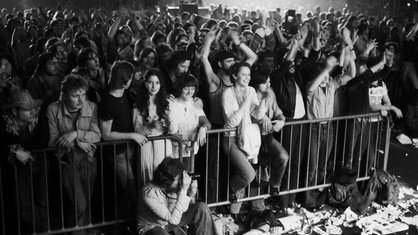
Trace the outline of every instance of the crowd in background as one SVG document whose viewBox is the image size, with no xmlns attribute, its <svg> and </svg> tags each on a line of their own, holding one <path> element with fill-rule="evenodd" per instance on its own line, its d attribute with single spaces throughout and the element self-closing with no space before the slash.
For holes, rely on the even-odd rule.
<svg viewBox="0 0 418 235">
<path fill-rule="evenodd" d="M 291 120 L 319 119 L 379 112 L 386 117 L 391 111 L 398 126 L 412 136 L 418 136 L 418 78 L 416 65 L 418 52 L 416 33 L 418 29 L 418 13 L 403 21 L 389 17 L 379 18 L 343 9 L 313 9 L 304 13 L 289 9 L 284 13 L 278 8 L 269 12 L 236 10 L 213 6 L 209 17 L 183 12 L 177 16 L 170 15 L 165 7 L 138 11 L 122 6 L 115 10 L 95 9 L 88 10 L 37 8 L 10 11 L 2 8 L 0 15 L 0 101 L 1 108 L 0 129 L 2 165 L 17 167 L 20 213 L 23 224 L 32 222 L 32 210 L 36 211 L 36 218 L 45 218 L 47 212 L 44 179 L 54 172 L 44 158 L 33 155 L 31 151 L 49 146 L 57 149 L 55 155 L 59 160 L 63 194 L 70 210 L 65 212 L 66 224 L 87 224 L 97 176 L 96 143 L 103 141 L 132 140 L 138 144 L 138 150 L 122 143 L 103 151 L 103 164 L 114 172 L 118 197 L 116 218 L 133 215 L 137 198 L 144 186 L 152 181 L 155 169 L 167 155 L 177 157 L 180 149 L 187 165 L 192 154 L 200 155 L 199 148 L 208 142 L 216 142 L 205 135 L 209 129 L 236 128 L 236 132 L 223 135 L 218 147 L 224 156 L 229 156 L 234 169 L 230 182 L 230 201 L 234 202 L 243 196 L 243 189 L 252 182 L 256 174 L 252 164 L 273 165 L 267 181 L 272 188 L 271 193 L 278 196 L 281 187 L 289 182 L 292 189 L 297 183 L 293 174 L 297 175 L 299 162 L 309 162 L 308 185 L 323 182 L 336 126 L 325 121 L 314 127 L 309 138 L 313 144 L 309 154 L 300 153 L 291 163 L 292 177 L 284 183 L 283 179 L 290 153 L 296 153 L 307 140 L 306 129 L 294 129 L 293 134 L 283 126 Z M 356 170 L 362 155 L 369 150 L 361 140 L 368 139 L 374 144 L 379 118 L 369 118 L 347 124 L 356 130 L 351 145 L 363 146 L 358 155 L 347 152 L 340 153 L 350 162 L 339 162 L 338 166 Z M 178 135 L 184 141 L 182 146 L 170 141 L 148 141 L 147 137 L 159 136 L 167 134 Z M 303 204 L 307 207 L 315 207 L 319 189 L 307 193 Z M 293 207 L 294 195 L 282 196 L 281 208 Z M 360 138 L 360 125 L 371 130 L 370 138 Z M 36 231 L 44 231 L 47 225 L 41 219 L 36 222 Z M 233 203 L 229 213 L 239 214 L 240 203 Z M 282 144 L 279 137 L 281 130 L 285 137 Z M 375 160 L 371 157 L 367 165 L 372 166 Z M 146 221 L 139 212 L 139 223 Z M 217 164 L 210 160 L 210 168 Z M 35 209 L 31 203 L 35 199 Z"/>
</svg>

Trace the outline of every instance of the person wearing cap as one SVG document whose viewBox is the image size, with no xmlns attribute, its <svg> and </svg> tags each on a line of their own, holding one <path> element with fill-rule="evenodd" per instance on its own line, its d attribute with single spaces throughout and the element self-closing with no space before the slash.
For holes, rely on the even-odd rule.
<svg viewBox="0 0 418 235">
<path fill-rule="evenodd" d="M 89 224 L 89 212 L 91 208 L 90 202 L 94 187 L 96 175 L 96 159 L 94 155 L 96 148 L 94 144 L 100 142 L 101 134 L 98 124 L 97 113 L 97 105 L 91 102 L 86 99 L 86 94 L 89 84 L 85 78 L 79 75 L 71 74 L 65 77 L 61 87 L 61 96 L 59 100 L 49 105 L 47 110 L 47 114 L 50 133 L 49 146 L 57 148 L 55 155 L 59 158 L 60 165 L 64 198 L 64 208 L 65 224 L 71 226 L 79 226 Z"/>
<path fill-rule="evenodd" d="M 47 199 L 46 176 L 48 168 L 47 159 L 42 155 L 36 155 L 29 151 L 45 148 L 48 144 L 49 133 L 47 120 L 45 116 L 39 116 L 39 110 L 43 100 L 34 100 L 27 90 L 19 89 L 14 89 L 11 94 L 10 101 L 1 108 L 5 109 L 0 118 L 0 138 L 2 141 L 0 149 L 1 162 L 3 174 L 7 175 L 9 180 L 1 182 L 8 188 L 8 193 L 4 194 L 7 197 L 2 200 L 8 201 L 5 205 L 5 211 L 7 212 L 6 223 L 12 225 L 6 227 L 13 228 L 17 228 L 17 221 L 20 219 L 20 229 L 23 233 L 44 232 L 48 230 L 47 223 Z M 17 234 L 19 231 L 8 231 L 9 234 Z M 14 207 L 19 204 L 19 208 Z M 18 212 L 20 218 L 17 218 Z M 14 194 L 18 191 L 18 195 Z"/>
</svg>

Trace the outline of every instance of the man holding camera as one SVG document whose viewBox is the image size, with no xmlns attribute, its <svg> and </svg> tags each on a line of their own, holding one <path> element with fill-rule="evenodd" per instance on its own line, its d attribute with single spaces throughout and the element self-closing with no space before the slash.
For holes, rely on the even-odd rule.
<svg viewBox="0 0 418 235">
<path fill-rule="evenodd" d="M 170 231 L 181 232 L 181 227 L 188 224 L 188 229 L 193 234 L 211 235 L 216 234 L 214 225 L 209 208 L 206 204 L 201 202 L 196 203 L 195 199 L 197 192 L 197 181 L 192 179 L 187 173 L 179 159 L 167 157 L 160 164 L 155 171 L 153 179 L 149 184 L 145 185 L 138 199 L 137 214 L 137 228 L 139 235 L 168 235 Z"/>
</svg>

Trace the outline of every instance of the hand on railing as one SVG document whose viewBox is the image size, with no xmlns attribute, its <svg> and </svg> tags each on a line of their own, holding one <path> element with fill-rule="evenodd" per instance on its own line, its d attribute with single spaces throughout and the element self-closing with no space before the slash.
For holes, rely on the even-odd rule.
<svg viewBox="0 0 418 235">
<path fill-rule="evenodd" d="M 31 161 L 35 161 L 34 160 L 30 152 L 26 151 L 23 149 L 19 149 L 14 152 L 14 153 L 16 157 L 22 164 L 26 164 L 29 160 Z"/>
<path fill-rule="evenodd" d="M 202 127 L 200 127 L 198 131 L 197 137 L 197 141 L 199 146 L 203 146 L 206 142 L 206 132 L 207 128 L 204 126 Z"/>
<path fill-rule="evenodd" d="M 148 142 L 147 138 L 144 136 L 137 133 L 132 133 L 132 137 L 131 135 L 132 140 L 133 140 L 138 144 L 141 146 L 142 146 Z"/>
</svg>

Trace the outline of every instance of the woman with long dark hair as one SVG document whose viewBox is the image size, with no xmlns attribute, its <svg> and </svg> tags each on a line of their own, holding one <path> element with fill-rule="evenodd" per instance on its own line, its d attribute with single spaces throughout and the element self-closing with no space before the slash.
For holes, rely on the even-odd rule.
<svg viewBox="0 0 418 235">
<path fill-rule="evenodd" d="M 161 78 L 162 76 L 158 70 L 154 69 L 150 69 L 145 75 L 143 80 L 142 80 L 139 92 L 137 96 L 136 105 L 133 112 L 134 131 L 148 137 L 161 135 L 167 133 L 167 127 L 166 122 L 169 109 L 169 104 L 166 98 L 165 86 L 164 85 Z M 138 172 L 138 181 L 141 187 L 152 179 L 153 173 L 156 167 L 160 164 L 164 157 L 171 154 L 171 142 L 163 140 L 155 140 L 142 145 L 139 151 Z"/>
</svg>

